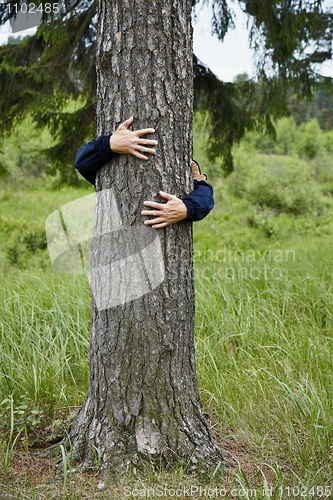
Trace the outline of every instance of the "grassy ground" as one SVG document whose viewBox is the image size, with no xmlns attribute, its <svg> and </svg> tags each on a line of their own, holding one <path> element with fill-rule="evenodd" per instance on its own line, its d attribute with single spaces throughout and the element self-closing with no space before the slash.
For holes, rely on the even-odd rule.
<svg viewBox="0 0 333 500">
<path fill-rule="evenodd" d="M 257 498 L 320 497 L 331 498 L 332 472 L 332 408 L 333 402 L 332 375 L 333 329 L 332 318 L 332 254 L 333 228 L 330 205 L 320 216 L 313 213 L 297 216 L 255 209 L 246 199 L 232 195 L 231 181 L 214 180 L 216 208 L 204 221 L 195 224 L 196 324 L 196 348 L 199 383 L 205 409 L 210 414 L 213 436 L 239 460 L 241 468 L 236 467 L 228 472 L 228 482 L 214 478 L 208 483 L 204 478 L 188 477 L 181 470 L 156 474 L 146 478 L 127 477 L 122 484 L 113 482 L 103 485 L 92 475 L 81 478 L 73 476 L 65 485 L 41 485 L 51 470 L 51 462 L 40 463 L 27 452 L 27 446 L 38 446 L 62 433 L 68 417 L 83 400 L 87 386 L 90 321 L 90 299 L 88 282 L 84 276 L 55 273 L 51 268 L 42 235 L 45 218 L 58 207 L 90 192 L 90 188 L 53 190 L 46 181 L 36 185 L 0 186 L 0 251 L 1 257 L 0 290 L 0 389 L 2 441 L 0 452 L 3 476 L 0 498 L 133 498 L 147 495 L 147 488 L 193 487 L 193 499 L 208 496 L 195 487 L 227 488 L 224 498 L 247 497 L 240 490 L 255 487 Z M 264 495 L 259 484 L 264 484 L 265 478 L 274 489 Z M 171 498 L 173 494 L 166 490 L 159 498 Z M 137 487 L 129 496 L 124 486 Z M 20 255 L 12 251 L 18 246 Z M 14 446 L 12 440 L 20 433 Z M 179 498 L 190 497 L 186 492 Z"/>
</svg>

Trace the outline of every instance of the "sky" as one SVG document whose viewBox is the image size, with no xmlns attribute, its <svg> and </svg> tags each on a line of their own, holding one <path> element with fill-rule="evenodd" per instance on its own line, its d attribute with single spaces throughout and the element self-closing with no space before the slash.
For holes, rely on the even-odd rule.
<svg viewBox="0 0 333 500">
<path fill-rule="evenodd" d="M 235 76 L 245 72 L 251 77 L 254 73 L 254 51 L 249 48 L 248 32 L 246 27 L 247 21 L 247 17 L 235 2 L 233 9 L 236 15 L 234 19 L 235 28 L 229 30 L 221 44 L 216 35 L 211 35 L 211 28 L 209 6 L 207 5 L 202 6 L 202 3 L 196 7 L 196 19 L 193 19 L 193 51 L 200 61 L 204 63 L 223 81 L 232 81 Z"/>
<path fill-rule="evenodd" d="M 232 81 L 238 74 L 246 72 L 249 76 L 253 76 L 255 73 L 254 51 L 249 48 L 248 32 L 246 27 L 247 21 L 247 17 L 241 10 L 237 2 L 233 2 L 235 29 L 230 29 L 226 35 L 222 44 L 215 35 L 211 35 L 209 8 L 206 1 L 204 6 L 202 1 L 196 8 L 196 18 L 193 19 L 193 46 L 194 52 L 198 59 L 205 64 L 223 81 Z M 9 22 L 0 28 L 0 45 L 6 43 L 8 37 L 13 35 Z M 323 75 L 333 77 L 333 61 L 327 61 L 321 68 L 317 68 Z M 20 36 L 31 35 L 35 33 L 36 28 L 30 29 L 17 33 L 13 36 Z M 323 5 L 325 9 L 333 9 L 333 0 L 324 0 Z"/>
</svg>

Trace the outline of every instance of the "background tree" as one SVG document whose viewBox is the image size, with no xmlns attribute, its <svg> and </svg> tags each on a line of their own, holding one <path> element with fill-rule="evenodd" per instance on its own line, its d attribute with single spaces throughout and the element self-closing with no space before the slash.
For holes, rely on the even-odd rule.
<svg viewBox="0 0 333 500">
<path fill-rule="evenodd" d="M 316 72 L 317 64 L 331 58 L 332 24 L 332 13 L 323 11 L 321 0 L 305 1 L 275 1 L 239 0 L 240 7 L 249 15 L 250 38 L 260 57 L 258 67 L 259 87 L 252 81 L 222 82 L 206 67 L 194 57 L 195 109 L 207 110 L 210 122 L 210 133 L 208 141 L 208 152 L 212 159 L 222 156 L 224 168 L 229 173 L 233 167 L 231 149 L 234 142 L 239 142 L 247 130 L 260 129 L 274 135 L 272 116 L 279 117 L 288 114 L 288 87 L 292 86 L 297 97 L 311 97 L 314 90 L 322 86 L 331 87 L 331 79 L 322 77 Z M 93 137 L 95 130 L 96 77 L 95 66 L 96 42 L 96 2 L 78 1 L 73 4 L 66 0 L 64 13 L 61 17 L 39 27 L 35 35 L 25 38 L 20 45 L 10 43 L 0 48 L 0 82 L 2 90 L 0 101 L 0 133 L 8 133 L 16 122 L 21 120 L 26 113 L 30 113 L 38 127 L 49 127 L 58 143 L 46 151 L 53 164 L 53 171 L 59 170 L 64 181 L 76 182 L 77 178 L 72 167 L 76 152 L 84 140 Z M 211 4 L 212 12 L 212 29 L 222 41 L 226 33 L 233 25 L 232 1 L 213 0 Z M 10 14 L 4 3 L 0 16 L 0 25 L 14 15 L 14 8 Z M 72 98 L 78 103 L 77 109 L 69 111 L 66 107 Z M 192 6 L 199 2 L 192 0 Z"/>
</svg>

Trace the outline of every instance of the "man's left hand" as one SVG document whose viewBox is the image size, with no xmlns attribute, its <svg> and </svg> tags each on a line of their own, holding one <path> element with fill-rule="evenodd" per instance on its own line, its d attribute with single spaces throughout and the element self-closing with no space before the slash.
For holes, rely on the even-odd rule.
<svg viewBox="0 0 333 500">
<path fill-rule="evenodd" d="M 184 219 L 188 216 L 188 211 L 186 205 L 177 197 L 167 193 L 160 191 L 159 194 L 164 198 L 168 200 L 167 203 L 163 204 L 155 202 L 147 201 L 144 202 L 144 205 L 152 208 L 155 210 L 147 210 L 141 211 L 142 215 L 146 215 L 155 216 L 156 218 L 144 221 L 144 225 L 152 225 L 152 228 L 161 228 L 179 221 Z"/>
</svg>

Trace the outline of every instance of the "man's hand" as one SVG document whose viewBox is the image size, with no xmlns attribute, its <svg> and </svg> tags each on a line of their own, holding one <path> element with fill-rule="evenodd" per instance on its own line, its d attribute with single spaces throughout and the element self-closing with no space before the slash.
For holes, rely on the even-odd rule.
<svg viewBox="0 0 333 500">
<path fill-rule="evenodd" d="M 141 139 L 141 136 L 146 134 L 155 132 L 154 128 L 143 129 L 135 131 L 128 130 L 128 128 L 133 121 L 133 116 L 120 125 L 114 134 L 110 138 L 110 149 L 116 153 L 125 154 L 131 154 L 143 160 L 148 160 L 148 158 L 141 153 L 156 153 L 155 149 L 149 148 L 144 146 L 151 145 L 157 145 L 157 141 L 153 140 Z"/>
<path fill-rule="evenodd" d="M 188 211 L 186 205 L 177 197 L 161 191 L 158 193 L 164 198 L 168 200 L 168 202 L 164 204 L 149 201 L 145 201 L 144 205 L 154 208 L 156 210 L 145 210 L 141 212 L 143 216 L 144 215 L 156 216 L 157 218 L 145 221 L 144 224 L 149 225 L 153 224 L 151 228 L 161 228 L 179 221 L 184 219 L 188 216 Z"/>
</svg>

